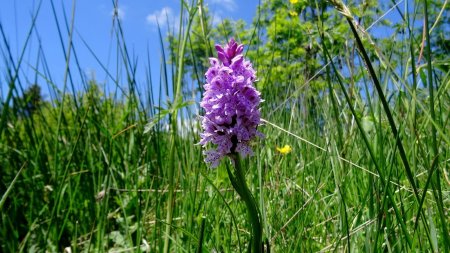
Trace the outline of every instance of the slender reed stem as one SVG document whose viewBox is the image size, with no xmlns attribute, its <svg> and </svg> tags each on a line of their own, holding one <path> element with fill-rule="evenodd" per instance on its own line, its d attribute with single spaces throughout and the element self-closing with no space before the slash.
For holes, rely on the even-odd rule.
<svg viewBox="0 0 450 253">
<path fill-rule="evenodd" d="M 171 147 L 170 145 L 171 157 L 170 164 L 168 173 L 169 185 L 169 195 L 167 205 L 166 223 L 164 246 L 163 252 L 165 253 L 169 252 L 170 246 L 171 226 L 172 228 L 173 215 L 175 200 L 174 194 L 175 160 L 175 154 L 177 133 L 177 129 L 178 111 L 180 107 L 182 100 L 182 92 L 181 94 L 183 76 L 184 72 L 184 54 L 186 47 L 190 29 L 195 12 L 195 8 L 193 13 L 188 9 L 189 15 L 189 20 L 186 29 L 182 35 L 181 24 L 179 33 L 182 40 L 179 57 L 177 63 L 177 75 L 175 87 L 174 92 L 174 101 L 172 105 L 172 112 L 170 116 L 171 126 Z M 180 17 L 182 17 L 184 10 L 182 3 L 180 13 Z"/>
<path fill-rule="evenodd" d="M 439 161 L 439 151 L 437 143 L 436 128 L 434 124 L 431 124 L 432 152 L 434 158 L 431 166 L 429 172 L 431 178 L 434 171 L 435 173 L 435 178 L 431 181 L 433 190 L 433 194 L 435 198 L 437 205 L 438 212 L 441 220 L 442 226 L 442 235 L 444 239 L 445 251 L 448 252 L 450 251 L 450 237 L 447 228 L 446 222 L 446 218 L 444 212 L 444 208 L 440 179 L 440 171 L 438 167 Z M 434 94 L 433 79 L 432 56 L 430 34 L 428 16 L 428 5 L 426 1 L 423 1 L 424 7 L 424 17 L 426 41 L 426 55 L 427 63 L 428 81 L 430 109 L 431 118 L 437 122 L 439 122 L 436 117 L 434 100 L 435 100 Z"/>
</svg>

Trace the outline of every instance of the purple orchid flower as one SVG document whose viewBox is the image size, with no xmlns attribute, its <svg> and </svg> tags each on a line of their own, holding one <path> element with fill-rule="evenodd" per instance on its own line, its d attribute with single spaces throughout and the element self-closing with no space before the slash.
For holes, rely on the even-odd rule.
<svg viewBox="0 0 450 253">
<path fill-rule="evenodd" d="M 201 140 L 199 144 L 205 146 L 209 143 L 215 144 L 216 148 L 210 149 L 203 152 L 206 156 L 205 160 L 212 168 L 217 167 L 222 158 L 230 154 L 239 153 L 242 157 L 251 156 L 253 152 L 249 144 L 252 139 L 264 136 L 256 129 L 261 123 L 259 106 L 262 101 L 259 93 L 253 85 L 256 79 L 256 73 L 249 61 L 244 59 L 242 54 L 243 50 L 243 44 L 237 44 L 232 38 L 229 43 L 224 47 L 216 44 L 216 49 L 218 53 L 218 58 L 210 58 L 210 62 L 211 66 L 205 74 L 207 83 L 204 86 L 205 90 L 203 98 L 200 104 L 205 111 L 205 115 L 202 118 L 202 126 L 204 131 L 201 135 Z"/>
</svg>

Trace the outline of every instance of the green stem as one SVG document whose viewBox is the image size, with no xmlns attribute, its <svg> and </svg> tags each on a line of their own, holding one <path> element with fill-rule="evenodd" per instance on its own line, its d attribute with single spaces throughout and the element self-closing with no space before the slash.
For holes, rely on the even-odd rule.
<svg viewBox="0 0 450 253">
<path fill-rule="evenodd" d="M 442 193 L 440 179 L 440 171 L 438 167 L 439 161 L 439 151 L 437 142 L 436 129 L 435 125 L 431 123 L 432 153 L 434 158 L 433 159 L 432 165 L 429 171 L 431 179 L 433 171 L 435 171 L 435 178 L 431 181 L 433 190 L 433 194 L 435 199 L 437 203 L 437 207 L 439 215 L 441 220 L 442 226 L 442 234 L 445 248 L 445 252 L 450 252 L 450 238 L 449 233 L 447 229 L 446 215 L 444 213 Z M 437 122 L 439 122 L 437 119 L 434 107 L 435 107 L 434 100 L 433 74 L 432 61 L 432 56 L 430 34 L 428 16 L 428 9 L 427 2 L 423 0 L 424 6 L 424 10 L 425 14 L 424 17 L 426 40 L 426 51 L 428 78 L 429 98 L 430 104 L 430 110 L 431 118 Z"/>
<path fill-rule="evenodd" d="M 232 175 L 228 169 L 228 174 L 233 185 L 240 196 L 245 203 L 248 210 L 248 218 L 251 223 L 252 231 L 252 253 L 262 253 L 262 233 L 261 218 L 260 212 L 255 200 L 248 187 L 246 183 L 241 164 L 240 159 L 238 154 L 231 154 L 230 156 L 234 163 L 235 172 L 235 176 Z"/>
<path fill-rule="evenodd" d="M 171 128 L 171 143 L 170 147 L 171 157 L 168 173 L 169 187 L 169 192 L 167 206 L 166 221 L 165 236 L 163 252 L 168 253 L 170 248 L 171 229 L 173 220 L 173 215 L 175 200 L 174 192 L 175 176 L 175 153 L 177 133 L 177 126 L 178 112 L 182 99 L 182 83 L 184 72 L 184 56 L 191 25 L 195 12 L 195 8 L 188 9 L 189 18 L 186 29 L 183 34 L 181 29 L 182 25 L 181 22 L 184 10 L 184 5 L 181 3 L 180 18 L 180 26 L 179 35 L 182 40 L 179 56 L 177 60 L 177 75 L 174 93 L 174 100 L 172 104 L 172 113 L 170 114 Z"/>
</svg>

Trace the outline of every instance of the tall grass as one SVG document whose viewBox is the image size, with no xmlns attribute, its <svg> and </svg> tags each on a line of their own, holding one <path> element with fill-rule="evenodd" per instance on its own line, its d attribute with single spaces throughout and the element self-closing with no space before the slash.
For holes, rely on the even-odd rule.
<svg viewBox="0 0 450 253">
<path fill-rule="evenodd" d="M 75 40 L 76 5 L 71 6 L 72 13 L 61 20 L 55 8 L 52 13 L 65 58 L 60 60 L 66 65 L 63 83 L 57 85 L 40 44 L 35 65 L 26 65 L 23 60 L 30 51 L 30 42 L 39 43 L 35 18 L 41 15 L 39 5 L 33 13 L 31 25 L 18 58 L 14 58 L 8 38 L 0 22 L 0 46 L 3 65 L 1 81 L 9 84 L 1 105 L 0 139 L 0 188 L 1 200 L 0 247 L 3 252 L 30 251 L 113 252 L 239 252 L 246 251 L 250 236 L 246 223 L 246 210 L 228 180 L 225 161 L 215 171 L 206 167 L 199 142 L 198 101 L 204 79 L 198 74 L 193 78 L 184 72 L 187 54 L 193 62 L 205 62 L 192 53 L 194 37 L 198 35 L 205 44 L 205 54 L 211 56 L 211 35 L 207 29 L 203 1 L 182 4 L 179 31 L 175 35 L 180 43 L 174 52 L 167 52 L 164 33 L 160 38 L 162 59 L 160 83 L 152 83 L 150 60 L 145 73 L 139 73 L 136 61 L 129 55 L 126 34 L 117 16 L 114 21 L 112 42 L 116 50 L 114 63 L 103 62 L 84 40 Z M 317 23 L 315 28 L 323 65 L 312 75 L 300 83 L 297 79 L 279 80 L 287 89 L 272 89 L 269 83 L 257 83 L 265 100 L 261 109 L 265 124 L 260 129 L 266 137 L 254 145 L 255 157 L 241 161 L 261 210 L 264 237 L 273 252 L 348 251 L 449 251 L 450 182 L 448 178 L 449 158 L 450 73 L 437 66 L 430 43 L 434 36 L 430 22 L 426 1 L 399 9 L 399 5 L 384 11 L 402 16 L 401 33 L 393 33 L 387 38 L 399 41 L 394 47 L 406 49 L 395 65 L 390 61 L 391 49 L 372 37 L 370 30 L 354 24 L 355 15 L 342 2 L 334 1 L 337 11 L 316 3 Z M 342 20 L 349 19 L 348 47 L 337 50 L 325 35 L 324 14 L 338 11 L 342 12 Z M 76 47 L 87 47 L 108 78 L 105 84 L 84 75 Z M 30 107 L 31 99 L 24 96 L 30 89 L 25 83 L 32 79 L 50 90 L 52 100 L 38 102 L 36 107 Z M 424 14 L 425 35 L 421 42 L 416 39 L 414 17 L 418 11 Z M 255 21 L 250 40 L 264 41 L 261 24 Z M 266 67 L 255 59 L 254 65 L 260 76 L 270 75 L 274 64 Z M 313 97 L 310 86 L 320 77 L 326 86 Z M 202 33 L 192 33 L 192 21 L 200 15 Z M 293 148 L 291 153 L 282 156 L 275 148 L 287 144 Z M 138 75 L 146 75 L 146 83 L 138 83 Z M 167 61 L 166 55 L 177 55 L 174 61 Z"/>
</svg>

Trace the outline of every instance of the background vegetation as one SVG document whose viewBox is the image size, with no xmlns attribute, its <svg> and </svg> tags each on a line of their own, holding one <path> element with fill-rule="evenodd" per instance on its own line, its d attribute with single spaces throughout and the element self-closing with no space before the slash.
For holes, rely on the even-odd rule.
<svg viewBox="0 0 450 253">
<path fill-rule="evenodd" d="M 260 127 L 266 138 L 255 143 L 255 158 L 245 160 L 248 182 L 259 201 L 263 217 L 264 236 L 274 252 L 344 251 L 370 252 L 450 251 L 450 181 L 448 175 L 450 164 L 450 71 L 449 4 L 445 1 L 347 1 L 345 5 L 339 1 L 262 0 L 252 24 L 226 19 L 214 27 L 207 8 L 202 1 L 181 1 L 183 17 L 181 29 L 160 35 L 163 58 L 159 85 L 152 83 L 148 69 L 146 83 L 136 83 L 136 64 L 129 57 L 119 18 L 113 27 L 120 56 L 115 64 L 126 73 L 128 82 L 124 85 L 117 80 L 108 84 L 86 79 L 75 90 L 69 75 L 80 71 L 80 66 L 66 68 L 64 84 L 54 84 L 44 57 L 36 64 L 34 76 L 23 76 L 24 62 L 11 57 L 7 36 L 0 27 L 3 70 L 0 81 L 9 84 L 0 108 L 0 213 L 0 246 L 2 252 L 30 251 L 115 252 L 137 251 L 158 252 L 237 252 L 246 250 L 249 234 L 244 207 L 228 181 L 224 162 L 214 171 L 205 166 L 199 140 L 199 102 L 209 57 L 215 56 L 214 44 L 224 44 L 232 37 L 246 45 L 245 56 L 252 61 L 260 79 L 256 84 L 265 101 L 261 109 L 266 123 Z M 67 17 L 60 35 L 61 39 L 72 38 Z M 287 144 L 292 147 L 292 153 L 280 154 L 275 149 Z M 52 91 L 51 99 L 43 100 L 41 86 Z M 25 84 L 44 76 L 46 83 Z M 384 14 L 395 14 L 397 18 L 387 19 Z M 40 28 L 32 27 L 29 37 Z"/>
</svg>

